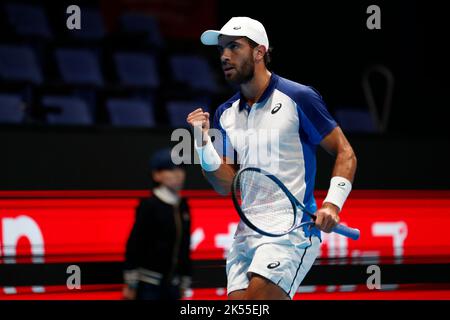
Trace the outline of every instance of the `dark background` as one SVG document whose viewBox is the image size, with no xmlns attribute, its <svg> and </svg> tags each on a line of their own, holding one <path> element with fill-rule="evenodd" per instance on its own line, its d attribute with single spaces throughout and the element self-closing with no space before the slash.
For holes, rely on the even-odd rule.
<svg viewBox="0 0 450 320">
<path fill-rule="evenodd" d="M 381 64 L 390 69 L 395 79 L 391 113 L 386 131 L 381 133 L 347 133 L 348 138 L 352 144 L 359 160 L 355 188 L 368 189 L 448 189 L 450 178 L 449 162 L 450 137 L 447 111 L 449 104 L 447 97 L 448 85 L 449 56 L 444 48 L 450 37 L 443 2 L 433 1 L 280 1 L 273 2 L 249 1 L 192 1 L 136 1 L 134 5 L 157 10 L 162 18 L 162 30 L 172 47 L 185 47 L 203 53 L 209 59 L 221 78 L 218 57 L 215 48 L 203 47 L 198 39 L 202 30 L 219 29 L 232 16 L 250 16 L 261 21 L 265 25 L 273 51 L 272 70 L 282 76 L 314 87 L 319 90 L 332 113 L 341 106 L 359 109 L 368 108 L 361 83 L 363 72 L 371 66 Z M 37 124 L 21 126 L 0 125 L 0 190 L 131 189 L 144 189 L 148 187 L 148 158 L 153 150 L 171 144 L 170 135 L 173 129 L 163 124 L 155 129 L 119 129 L 100 124 L 89 128 L 73 127 L 51 127 Z M 319 150 L 317 188 L 327 189 L 332 163 L 332 158 Z M 112 16 L 134 1 L 100 1 L 109 29 L 114 32 L 114 20 Z M 371 3 L 381 7 L 381 30 L 367 30 L 366 25 L 366 9 Z M 188 166 L 187 188 L 210 188 L 202 177 L 198 166 Z M 373 90 L 379 107 L 384 96 L 383 79 L 375 79 Z M 221 79 L 226 89 L 210 106 L 213 110 L 233 92 Z M 49 4 L 54 20 L 58 20 L 66 2 Z M 176 21 L 187 28 L 173 28 L 170 21 Z M 179 10 L 183 5 L 190 10 Z M 80 6 L 91 2 L 81 1 Z"/>
<path fill-rule="evenodd" d="M 248 15 L 260 20 L 266 27 L 271 45 L 274 49 L 273 70 L 281 75 L 303 83 L 312 85 L 320 91 L 332 111 L 338 105 L 361 107 L 367 105 L 362 90 L 361 81 L 364 70 L 373 65 L 382 64 L 392 71 L 395 81 L 392 111 L 392 116 L 389 122 L 388 131 L 394 133 L 449 134 L 446 128 L 449 103 L 446 97 L 449 81 L 446 75 L 449 69 L 449 56 L 444 48 L 449 35 L 449 28 L 446 24 L 445 11 L 441 2 L 434 1 L 279 1 L 269 4 L 262 4 L 257 2 L 221 1 L 219 7 L 219 25 L 225 23 L 230 16 Z M 366 12 L 367 7 L 374 4 L 381 8 L 381 30 L 369 30 L 366 26 L 366 21 L 369 16 Z M 380 82 L 379 91 L 380 96 L 383 88 Z"/>
</svg>

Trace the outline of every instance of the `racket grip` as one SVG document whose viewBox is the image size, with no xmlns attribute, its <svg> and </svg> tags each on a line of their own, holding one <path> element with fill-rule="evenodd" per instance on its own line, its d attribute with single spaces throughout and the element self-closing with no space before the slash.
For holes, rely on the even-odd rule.
<svg viewBox="0 0 450 320">
<path fill-rule="evenodd" d="M 358 229 L 352 228 L 339 224 L 338 225 L 334 227 L 332 231 L 352 239 L 354 240 L 358 240 L 360 236 L 360 230 Z"/>
</svg>

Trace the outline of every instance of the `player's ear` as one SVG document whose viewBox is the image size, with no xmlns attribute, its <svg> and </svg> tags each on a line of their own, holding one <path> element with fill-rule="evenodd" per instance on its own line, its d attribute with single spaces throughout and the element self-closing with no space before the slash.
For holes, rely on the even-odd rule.
<svg viewBox="0 0 450 320">
<path fill-rule="evenodd" d="M 254 48 L 254 58 L 257 62 L 258 61 L 264 60 L 264 56 L 266 52 L 266 48 L 264 46 L 260 45 L 259 45 Z"/>
</svg>

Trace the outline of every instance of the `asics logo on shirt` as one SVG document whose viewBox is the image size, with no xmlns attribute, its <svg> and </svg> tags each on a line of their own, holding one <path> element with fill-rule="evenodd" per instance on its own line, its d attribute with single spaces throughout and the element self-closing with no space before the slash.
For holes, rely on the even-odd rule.
<svg viewBox="0 0 450 320">
<path fill-rule="evenodd" d="M 273 109 L 271 111 L 272 114 L 274 114 L 279 111 L 282 106 L 282 105 L 281 103 L 277 103 Z"/>
</svg>

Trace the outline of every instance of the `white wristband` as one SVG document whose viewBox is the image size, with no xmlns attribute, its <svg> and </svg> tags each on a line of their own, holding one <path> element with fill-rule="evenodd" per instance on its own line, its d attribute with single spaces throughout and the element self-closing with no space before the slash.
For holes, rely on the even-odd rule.
<svg viewBox="0 0 450 320">
<path fill-rule="evenodd" d="M 329 188 L 328 193 L 326 197 L 323 202 L 328 202 L 333 204 L 337 206 L 341 210 L 352 188 L 351 182 L 347 178 L 336 176 L 331 179 Z"/>
<path fill-rule="evenodd" d="M 222 162 L 221 158 L 220 157 L 214 147 L 209 136 L 208 135 L 208 140 L 206 145 L 202 147 L 198 147 L 196 142 L 194 142 L 195 151 L 196 150 L 200 160 L 201 167 L 206 171 L 216 171 L 220 166 Z"/>
</svg>

